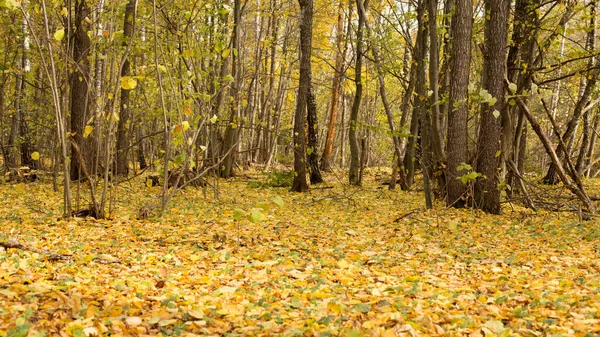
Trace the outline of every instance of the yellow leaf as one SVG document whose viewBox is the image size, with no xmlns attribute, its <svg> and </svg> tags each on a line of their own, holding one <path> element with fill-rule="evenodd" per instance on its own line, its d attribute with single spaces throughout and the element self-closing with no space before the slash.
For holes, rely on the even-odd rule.
<svg viewBox="0 0 600 337">
<path fill-rule="evenodd" d="M 152 187 L 152 183 L 153 183 L 151 179 L 147 179 L 146 182 L 146 186 L 148 187 Z"/>
<path fill-rule="evenodd" d="M 187 131 L 190 127 L 189 123 L 188 121 L 184 121 L 182 122 L 183 130 L 183 131 Z"/>
<path fill-rule="evenodd" d="M 348 262 L 342 259 L 343 260 L 339 260 L 337 264 L 338 267 L 344 269 L 349 267 L 351 265 Z"/>
<path fill-rule="evenodd" d="M 40 155 L 39 152 L 35 151 L 37 152 L 34 152 L 31 154 L 31 158 L 36 161 L 40 159 Z"/>
<path fill-rule="evenodd" d="M 137 85 L 137 82 L 133 77 L 129 76 L 124 76 L 120 78 L 121 84 L 121 88 L 124 90 L 130 90 L 134 89 Z"/>
<path fill-rule="evenodd" d="M 328 302 L 327 304 L 327 308 L 330 312 L 338 314 L 342 312 L 343 309 L 341 305 L 337 303 L 332 302 Z"/>
<path fill-rule="evenodd" d="M 79 336 L 83 334 L 84 327 L 80 322 L 76 321 L 74 321 L 66 327 L 66 332 L 71 336 Z"/>
<path fill-rule="evenodd" d="M 86 125 L 86 128 L 85 126 L 83 137 L 86 138 L 89 136 L 94 129 L 92 126 L 88 125 Z"/>
<path fill-rule="evenodd" d="M 64 38 L 65 34 L 65 30 L 63 29 L 59 29 L 55 31 L 54 36 L 55 40 L 60 41 Z"/>
</svg>

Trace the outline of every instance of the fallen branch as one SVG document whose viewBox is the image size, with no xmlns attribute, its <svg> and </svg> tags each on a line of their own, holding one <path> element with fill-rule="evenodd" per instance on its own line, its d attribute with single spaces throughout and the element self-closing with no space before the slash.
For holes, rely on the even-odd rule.
<svg viewBox="0 0 600 337">
<path fill-rule="evenodd" d="M 11 241 L 5 242 L 0 241 L 0 247 L 7 249 L 11 248 L 16 249 L 33 252 L 40 254 L 47 255 L 49 261 L 74 261 L 75 259 L 73 255 L 67 254 L 62 254 L 56 253 L 41 249 L 39 249 L 21 244 L 13 240 L 9 240 Z M 121 262 L 117 260 L 112 261 L 104 259 L 100 257 L 95 257 L 90 261 L 94 261 L 101 264 L 120 264 Z"/>
<path fill-rule="evenodd" d="M 11 248 L 34 252 L 40 254 L 48 255 L 48 261 L 71 261 L 74 259 L 72 255 L 66 254 L 61 254 L 55 253 L 40 249 L 23 245 L 13 240 L 6 242 L 0 242 L 0 247 L 7 249 Z"/>
</svg>

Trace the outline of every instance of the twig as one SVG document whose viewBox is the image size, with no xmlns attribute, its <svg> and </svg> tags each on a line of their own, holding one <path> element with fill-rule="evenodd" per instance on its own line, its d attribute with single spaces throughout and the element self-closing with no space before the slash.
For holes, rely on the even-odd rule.
<svg viewBox="0 0 600 337">
<path fill-rule="evenodd" d="M 394 220 L 394 223 L 396 223 L 405 218 L 415 213 L 422 211 L 422 209 L 415 209 L 401 216 Z"/>
</svg>

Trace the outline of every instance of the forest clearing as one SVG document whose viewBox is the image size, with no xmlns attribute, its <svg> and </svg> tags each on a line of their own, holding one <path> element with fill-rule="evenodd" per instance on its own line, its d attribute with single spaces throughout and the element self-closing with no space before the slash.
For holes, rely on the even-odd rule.
<svg viewBox="0 0 600 337">
<path fill-rule="evenodd" d="M 160 187 L 147 187 L 141 179 L 117 186 L 115 207 L 110 219 L 76 218 L 62 219 L 61 193 L 54 193 L 48 181 L 28 184 L 0 184 L 0 242 L 20 244 L 38 251 L 0 247 L 0 336 L 234 336 L 238 335 L 331 336 L 418 336 L 422 335 L 517 336 L 594 336 L 600 332 L 600 230 L 597 219 L 580 222 L 576 212 L 535 212 L 516 205 L 503 204 L 505 216 L 488 215 L 478 210 L 446 208 L 439 201 L 431 211 L 424 208 L 422 192 L 391 191 L 379 181 L 390 173 L 372 168 L 362 188 L 335 183 L 303 193 L 290 193 L 288 188 L 256 186 L 267 178 L 254 171 L 220 183 L 220 200 L 214 200 L 209 192 L 205 199 L 201 189 L 187 188 L 173 199 L 171 209 L 161 218 L 137 219 L 140 206 L 159 201 Z M 249 213 L 257 208 L 265 217 L 255 222 L 246 219 L 235 220 L 235 208 Z M 591 191 L 600 191 L 598 180 L 586 181 Z M 65 254 L 54 262 L 51 254 Z M 327 181 L 335 181 L 334 175 L 327 175 Z"/>
</svg>

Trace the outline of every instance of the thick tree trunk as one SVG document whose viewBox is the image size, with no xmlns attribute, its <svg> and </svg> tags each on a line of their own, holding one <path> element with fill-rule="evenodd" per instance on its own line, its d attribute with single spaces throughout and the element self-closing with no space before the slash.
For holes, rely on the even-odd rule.
<svg viewBox="0 0 600 337">
<path fill-rule="evenodd" d="M 336 126 L 340 100 L 340 93 L 342 81 L 344 75 L 343 70 L 344 69 L 346 49 L 342 50 L 342 46 L 344 37 L 344 2 L 347 0 L 339 0 L 336 36 L 336 60 L 331 92 L 331 107 L 324 150 L 321 159 L 321 169 L 325 171 L 331 171 L 331 165 L 330 161 L 332 152 L 335 134 L 335 126 Z"/>
<path fill-rule="evenodd" d="M 451 23 L 451 44 L 449 66 L 450 85 L 449 91 L 448 129 L 447 152 L 448 163 L 447 168 L 447 195 L 446 202 L 448 206 L 465 207 L 465 199 L 466 185 L 460 181 L 460 177 L 468 172 L 457 171 L 460 165 L 468 162 L 468 90 L 471 54 L 471 38 L 473 22 L 473 2 L 469 0 L 456 0 Z"/>
<path fill-rule="evenodd" d="M 90 61 L 89 57 L 90 45 L 90 39 L 88 35 L 88 24 L 84 21 L 91 13 L 90 7 L 86 0 L 75 0 L 74 30 L 72 34 L 73 40 L 73 59 L 74 63 L 70 81 L 71 95 L 70 100 L 71 122 L 70 121 L 71 131 L 75 143 L 82 151 L 82 157 L 87 160 L 91 155 L 84 143 L 83 133 L 88 116 L 89 107 L 90 69 Z M 71 168 L 70 175 L 72 180 L 78 180 L 82 171 L 81 166 L 85 164 L 78 155 L 75 145 L 71 145 Z"/>
<path fill-rule="evenodd" d="M 361 183 L 359 171 L 360 167 L 360 152 L 357 135 L 358 123 L 358 116 L 359 114 L 363 88 L 362 81 L 363 34 L 364 19 L 359 14 L 356 41 L 356 49 L 355 83 L 356 87 L 354 99 L 349 120 L 349 137 L 350 157 L 349 180 L 350 185 L 360 186 Z M 365 0 L 363 6 L 367 7 L 368 0 Z M 357 7 L 360 6 L 358 2 L 363 0 L 357 0 Z"/>
<path fill-rule="evenodd" d="M 487 15 L 484 32 L 485 45 L 483 71 L 483 88 L 487 90 L 496 101 L 493 105 L 484 102 L 481 107 L 481 118 L 477 150 L 476 171 L 482 174 L 483 178 L 478 180 L 475 184 L 475 206 L 488 213 L 501 214 L 500 201 L 500 192 L 498 184 L 498 176 L 500 141 L 502 136 L 501 127 L 501 120 L 496 116 L 505 109 L 504 81 L 506 76 L 506 56 L 508 19 L 510 0 L 485 0 L 485 7 Z"/>
<path fill-rule="evenodd" d="M 121 89 L 120 96 L 120 108 L 119 119 L 117 129 L 116 152 L 116 174 L 121 175 L 128 175 L 129 164 L 127 150 L 130 141 L 129 132 L 129 124 L 131 123 L 130 90 Z M 123 43 L 126 45 L 130 43 L 133 38 L 135 26 L 137 0 L 129 0 L 125 6 L 123 35 L 125 39 Z M 129 76 L 131 72 L 131 68 L 129 58 L 127 58 L 123 64 L 121 71 L 121 77 Z"/>
<path fill-rule="evenodd" d="M 295 176 L 291 190 L 297 192 L 304 192 L 308 190 L 308 186 L 306 178 L 306 146 L 305 127 L 307 118 L 306 114 L 309 97 L 309 92 L 311 88 L 311 65 L 312 35 L 313 0 L 298 0 L 301 12 L 300 19 L 300 77 L 298 93 L 296 100 L 297 104 L 294 120 L 294 166 Z"/>
</svg>

